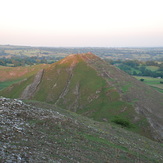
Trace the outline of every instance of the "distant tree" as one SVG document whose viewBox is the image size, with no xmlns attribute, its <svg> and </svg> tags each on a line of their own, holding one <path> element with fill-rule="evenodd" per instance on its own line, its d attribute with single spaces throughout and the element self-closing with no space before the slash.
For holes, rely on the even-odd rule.
<svg viewBox="0 0 163 163">
<path fill-rule="evenodd" d="M 143 73 L 144 73 L 146 69 L 145 66 L 141 66 L 139 70 Z"/>
<path fill-rule="evenodd" d="M 149 66 L 158 66 L 158 63 L 155 61 L 146 61 L 146 65 Z"/>
<path fill-rule="evenodd" d="M 157 71 L 163 71 L 163 63 L 159 64 L 159 70 Z"/>
<path fill-rule="evenodd" d="M 138 75 L 136 71 L 133 71 L 133 75 L 136 75 L 134 76 Z"/>
<path fill-rule="evenodd" d="M 12 65 L 13 63 L 14 67 L 21 66 L 20 62 L 16 60 L 12 60 Z"/>
<path fill-rule="evenodd" d="M 136 68 L 137 68 L 138 65 L 139 67 L 139 61 L 135 60 L 128 60 L 130 61 L 126 61 L 123 63 L 131 67 Z"/>
<path fill-rule="evenodd" d="M 0 60 L 0 65 L 5 66 L 6 66 L 6 63 L 2 60 Z"/>
</svg>

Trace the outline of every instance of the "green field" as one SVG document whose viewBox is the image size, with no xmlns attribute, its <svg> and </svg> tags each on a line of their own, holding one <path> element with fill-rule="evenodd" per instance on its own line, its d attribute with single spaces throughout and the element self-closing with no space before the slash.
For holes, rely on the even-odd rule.
<svg viewBox="0 0 163 163">
<path fill-rule="evenodd" d="M 159 83 L 162 81 L 163 83 L 163 79 L 150 77 L 138 76 L 134 76 L 136 79 L 141 80 L 139 79 L 144 79 L 143 83 L 144 82 L 146 84 L 147 84 L 155 89 L 160 92 L 163 93 L 163 84 Z"/>
<path fill-rule="evenodd" d="M 13 84 L 18 82 L 19 81 L 21 80 L 12 80 L 14 81 L 10 81 L 0 82 L 0 90 L 1 90 L 8 87 Z"/>
<path fill-rule="evenodd" d="M 147 69 L 152 71 L 156 71 L 160 68 L 157 66 L 146 66 Z"/>
</svg>

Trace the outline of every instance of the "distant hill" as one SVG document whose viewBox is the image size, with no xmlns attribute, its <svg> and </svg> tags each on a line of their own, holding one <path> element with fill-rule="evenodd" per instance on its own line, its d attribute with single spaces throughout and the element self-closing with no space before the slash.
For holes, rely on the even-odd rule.
<svg viewBox="0 0 163 163">
<path fill-rule="evenodd" d="M 38 65 L 29 66 L 21 67 L 12 67 L 0 66 L 0 90 L 1 90 L 13 84 L 18 82 L 19 80 L 19 82 L 23 80 L 25 80 L 30 77 L 34 75 L 41 69 L 49 67 L 49 65 L 47 64 L 40 64 Z"/>
<path fill-rule="evenodd" d="M 49 67 L 49 65 L 47 64 L 41 64 L 37 65 L 22 67 L 12 67 L 0 66 L 0 82 L 9 81 L 13 80 L 22 79 L 26 78 L 35 74 L 41 69 L 43 69 Z"/>
<path fill-rule="evenodd" d="M 162 104 L 163 95 L 115 67 L 107 63 L 92 53 L 86 53 L 82 54 L 70 55 L 69 56 L 51 65 L 47 68 L 41 69 L 37 74 L 30 77 L 1 91 L 0 94 L 6 97 L 17 98 L 40 101 L 53 104 L 58 107 L 72 111 L 94 119 L 98 121 L 103 121 L 116 124 L 122 127 L 150 138 L 162 141 L 163 135 L 163 102 Z"/>
</svg>

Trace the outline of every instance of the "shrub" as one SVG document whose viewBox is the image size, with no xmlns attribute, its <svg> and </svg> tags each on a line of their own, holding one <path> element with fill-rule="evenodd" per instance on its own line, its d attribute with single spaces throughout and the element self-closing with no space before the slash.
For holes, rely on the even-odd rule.
<svg viewBox="0 0 163 163">
<path fill-rule="evenodd" d="M 119 117 L 114 117 L 116 118 L 111 121 L 117 124 L 122 126 L 123 127 L 124 127 L 130 128 L 131 127 L 131 123 L 127 120 L 123 119 Z"/>
<path fill-rule="evenodd" d="M 143 77 L 141 80 L 140 78 L 140 81 L 144 81 Z"/>
</svg>

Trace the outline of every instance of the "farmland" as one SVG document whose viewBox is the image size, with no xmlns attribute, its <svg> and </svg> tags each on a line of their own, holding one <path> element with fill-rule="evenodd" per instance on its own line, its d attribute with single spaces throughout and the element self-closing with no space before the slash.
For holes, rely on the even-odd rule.
<svg viewBox="0 0 163 163">
<path fill-rule="evenodd" d="M 163 79 L 157 78 L 148 77 L 140 76 L 134 76 L 136 79 L 141 80 L 139 79 L 144 79 L 143 83 L 144 82 L 146 84 L 147 84 L 155 89 L 160 92 L 163 93 L 163 84 L 160 83 L 163 82 Z"/>
</svg>

